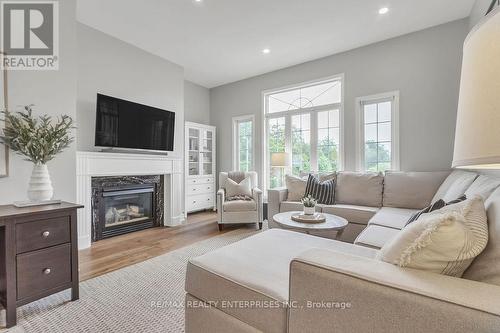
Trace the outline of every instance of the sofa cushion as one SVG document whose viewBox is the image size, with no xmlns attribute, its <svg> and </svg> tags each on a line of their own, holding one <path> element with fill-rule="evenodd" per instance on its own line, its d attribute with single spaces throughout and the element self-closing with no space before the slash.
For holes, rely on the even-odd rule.
<svg viewBox="0 0 500 333">
<path fill-rule="evenodd" d="M 431 203 L 433 197 L 440 186 L 450 173 L 449 171 L 437 172 L 400 172 L 386 171 L 384 179 L 383 206 L 390 207 L 416 209 L 421 209 L 427 206 Z"/>
<path fill-rule="evenodd" d="M 371 218 L 368 224 L 371 225 L 376 225 L 380 226 L 387 227 L 399 230 L 403 228 L 406 224 L 411 216 L 419 211 L 417 210 L 401 208 L 386 207 L 382 207 L 376 215 Z"/>
<path fill-rule="evenodd" d="M 300 172 L 299 177 L 305 179 L 306 181 L 310 173 L 318 177 L 321 182 L 334 179 L 335 180 L 337 175 L 336 172 L 327 172 L 329 173 L 323 172 L 310 172 L 308 173 L 304 172 Z"/>
<path fill-rule="evenodd" d="M 371 258 L 376 257 L 376 251 L 346 243 L 279 229 L 272 229 L 208 253 L 202 256 L 190 260 L 188 264 L 185 288 L 188 293 L 201 300 L 208 302 L 213 301 L 217 308 L 264 332 L 286 332 L 287 318 L 287 311 L 285 307 L 234 307 L 222 306 L 222 301 L 259 301 L 271 304 L 278 304 L 289 300 L 289 270 L 290 262 L 302 252 L 311 248 L 321 248 Z"/>
<path fill-rule="evenodd" d="M 379 249 L 383 247 L 386 243 L 396 237 L 400 230 L 392 228 L 376 225 L 370 225 L 364 229 L 362 233 L 356 238 L 354 244 L 375 249 Z"/>
<path fill-rule="evenodd" d="M 368 173 L 346 172 L 340 172 L 337 174 L 336 197 L 336 204 L 344 204 L 365 206 L 374 207 L 381 207 L 382 203 L 383 181 L 384 177 L 379 173 Z"/>
<path fill-rule="evenodd" d="M 417 223 L 413 223 L 407 226 L 395 237 L 383 246 L 378 255 L 379 259 L 399 266 L 424 270 L 450 276 L 461 277 L 474 258 L 482 252 L 486 246 L 488 239 L 487 220 L 484 202 L 480 196 L 454 205 L 447 206 L 438 211 L 423 215 Z"/>
<path fill-rule="evenodd" d="M 254 200 L 235 200 L 231 201 L 225 201 L 223 205 L 223 208 L 225 212 L 239 212 L 252 211 L 256 211 L 256 204 Z"/>
<path fill-rule="evenodd" d="M 500 185 L 500 179 L 483 175 L 479 175 L 475 180 L 465 192 L 466 198 L 472 198 L 478 195 L 482 197 L 485 201 Z"/>
<path fill-rule="evenodd" d="M 433 197 L 432 202 L 442 199 L 446 202 L 454 200 L 458 198 L 464 194 L 477 177 L 476 173 L 459 170 L 454 170 L 444 181 L 439 188 Z"/>
<path fill-rule="evenodd" d="M 359 206 L 353 205 L 337 204 L 335 205 L 328 205 L 322 206 L 322 212 L 335 215 L 342 217 L 346 219 L 351 223 L 363 224 L 367 224 L 370 219 L 379 211 L 378 207 Z"/>
<path fill-rule="evenodd" d="M 307 180 L 302 178 L 291 175 L 285 175 L 285 179 L 286 187 L 288 191 L 288 195 L 287 200 L 292 201 L 300 201 L 305 195 Z"/>
<path fill-rule="evenodd" d="M 487 246 L 484 250 L 472 263 L 463 276 L 464 278 L 496 285 L 500 286 L 500 205 L 500 188 L 499 188 L 493 192 L 486 201 L 485 204 L 488 219 L 489 239 Z"/>
</svg>

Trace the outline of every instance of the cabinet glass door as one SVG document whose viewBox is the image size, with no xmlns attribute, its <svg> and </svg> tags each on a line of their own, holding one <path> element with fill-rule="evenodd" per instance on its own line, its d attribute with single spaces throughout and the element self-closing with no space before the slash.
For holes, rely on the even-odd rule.
<svg viewBox="0 0 500 333">
<path fill-rule="evenodd" d="M 196 175 L 200 175 L 200 138 L 201 134 L 199 129 L 193 128 L 189 128 L 188 147 L 188 152 L 189 174 L 191 176 Z"/>
<path fill-rule="evenodd" d="M 201 145 L 202 147 L 200 157 L 201 155 L 202 169 L 203 175 L 213 175 L 213 139 L 214 139 L 213 135 L 213 131 L 209 130 L 203 130 Z"/>
</svg>

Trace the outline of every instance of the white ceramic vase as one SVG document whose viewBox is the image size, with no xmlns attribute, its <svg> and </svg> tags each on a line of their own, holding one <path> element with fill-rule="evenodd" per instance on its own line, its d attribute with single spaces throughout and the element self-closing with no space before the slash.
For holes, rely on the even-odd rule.
<svg viewBox="0 0 500 333">
<path fill-rule="evenodd" d="M 28 197 L 30 201 L 35 202 L 39 202 L 44 201 L 51 200 L 53 196 L 53 188 L 51 182 L 50 176 L 48 170 L 47 165 L 43 164 L 34 164 L 32 173 L 29 184 L 28 193 Z"/>
<path fill-rule="evenodd" d="M 305 215 L 314 215 L 315 211 L 315 207 L 308 207 L 304 206 L 303 209 Z"/>
</svg>

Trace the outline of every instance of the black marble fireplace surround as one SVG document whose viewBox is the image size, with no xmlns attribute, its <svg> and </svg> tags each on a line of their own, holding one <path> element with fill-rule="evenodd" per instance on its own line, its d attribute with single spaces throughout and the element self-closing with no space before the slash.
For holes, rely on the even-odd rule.
<svg viewBox="0 0 500 333">
<path fill-rule="evenodd" d="M 119 235 L 162 225 L 164 216 L 164 185 L 163 176 L 134 176 L 92 177 L 92 242 Z"/>
</svg>

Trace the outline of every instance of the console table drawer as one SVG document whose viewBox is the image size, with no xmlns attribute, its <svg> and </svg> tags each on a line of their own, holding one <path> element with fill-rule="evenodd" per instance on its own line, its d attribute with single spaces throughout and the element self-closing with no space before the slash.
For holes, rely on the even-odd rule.
<svg viewBox="0 0 500 333">
<path fill-rule="evenodd" d="M 201 184 L 199 185 L 189 185 L 187 189 L 188 196 L 189 195 L 206 193 L 213 193 L 214 191 L 214 185 L 212 184 Z"/>
<path fill-rule="evenodd" d="M 17 299 L 20 300 L 37 295 L 54 288 L 68 284 L 72 281 L 71 276 L 71 248 L 70 244 L 64 244 L 55 247 L 28 253 L 17 256 Z"/>
<path fill-rule="evenodd" d="M 200 195 L 196 195 L 190 196 L 187 198 L 188 202 L 187 203 L 188 211 L 192 211 L 193 210 L 209 208 L 215 206 L 215 198 L 214 194 L 202 194 Z"/>
<path fill-rule="evenodd" d="M 188 185 L 205 184 L 210 183 L 214 183 L 214 178 L 210 176 L 206 176 L 204 177 L 200 177 L 188 179 Z"/>
<path fill-rule="evenodd" d="M 70 242 L 70 221 L 68 216 L 40 220 L 18 224 L 16 228 L 16 235 L 17 253 L 22 253 L 44 248 Z"/>
</svg>

